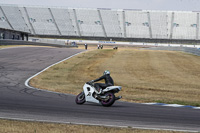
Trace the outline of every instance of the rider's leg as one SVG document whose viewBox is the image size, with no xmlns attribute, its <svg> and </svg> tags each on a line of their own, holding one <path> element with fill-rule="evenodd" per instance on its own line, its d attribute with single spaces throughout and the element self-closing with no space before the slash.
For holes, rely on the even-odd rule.
<svg viewBox="0 0 200 133">
<path fill-rule="evenodd" d="M 95 83 L 95 85 L 94 85 L 96 90 L 94 91 L 98 94 L 101 94 L 103 89 L 107 88 L 106 87 L 106 84 L 100 83 Z"/>
<path fill-rule="evenodd" d="M 100 91 L 101 89 L 99 85 L 101 83 L 96 83 L 94 84 L 95 90 L 95 91 L 98 95 L 99 94 L 102 92 Z"/>
</svg>

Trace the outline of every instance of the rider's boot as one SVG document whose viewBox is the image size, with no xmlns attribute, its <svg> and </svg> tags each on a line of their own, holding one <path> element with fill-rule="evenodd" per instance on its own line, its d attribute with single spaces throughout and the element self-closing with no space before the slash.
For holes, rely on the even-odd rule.
<svg viewBox="0 0 200 133">
<path fill-rule="evenodd" d="M 99 88 L 99 92 L 95 87 L 95 93 L 99 95 L 102 94 L 102 88 Z"/>
</svg>

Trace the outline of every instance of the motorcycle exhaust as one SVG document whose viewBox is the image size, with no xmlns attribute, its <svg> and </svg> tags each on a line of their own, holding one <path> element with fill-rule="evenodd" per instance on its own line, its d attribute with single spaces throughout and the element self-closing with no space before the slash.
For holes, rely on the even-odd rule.
<svg viewBox="0 0 200 133">
<path fill-rule="evenodd" d="M 115 100 L 118 100 L 122 98 L 122 96 L 117 96 L 119 97 L 115 97 Z"/>
</svg>

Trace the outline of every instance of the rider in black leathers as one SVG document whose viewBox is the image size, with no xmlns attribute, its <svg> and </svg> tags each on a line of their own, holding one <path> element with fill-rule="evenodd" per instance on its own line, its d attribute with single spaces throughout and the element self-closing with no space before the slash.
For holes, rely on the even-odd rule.
<svg viewBox="0 0 200 133">
<path fill-rule="evenodd" d="M 96 83 L 94 84 L 96 91 L 94 91 L 98 94 L 101 94 L 103 89 L 104 89 L 109 86 L 114 86 L 114 82 L 111 76 L 110 77 L 110 73 L 107 69 L 105 72 L 104 70 L 103 76 L 100 77 L 96 79 L 91 81 L 92 82 L 96 82 L 104 79 L 105 80 L 105 84 L 103 83 Z"/>
</svg>

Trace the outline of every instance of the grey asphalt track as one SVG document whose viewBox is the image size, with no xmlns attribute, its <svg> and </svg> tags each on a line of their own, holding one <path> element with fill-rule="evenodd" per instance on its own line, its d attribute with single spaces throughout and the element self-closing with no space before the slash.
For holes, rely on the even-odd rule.
<svg viewBox="0 0 200 133">
<path fill-rule="evenodd" d="M 122 102 L 118 101 L 111 107 L 104 107 L 100 105 L 88 103 L 81 105 L 75 105 L 75 96 L 66 94 L 54 93 L 29 88 L 24 85 L 25 81 L 30 77 L 48 66 L 66 58 L 83 50 L 76 49 L 58 48 L 38 47 L 22 47 L 20 48 L 12 48 L 0 50 L 0 118 L 39 121 L 43 121 L 65 123 L 87 124 L 92 125 L 98 125 L 121 126 L 137 128 L 162 129 L 194 131 L 200 131 L 200 111 L 198 110 L 187 108 L 180 108 L 157 106 L 133 103 Z M 83 83 L 87 81 L 83 81 Z"/>
</svg>

